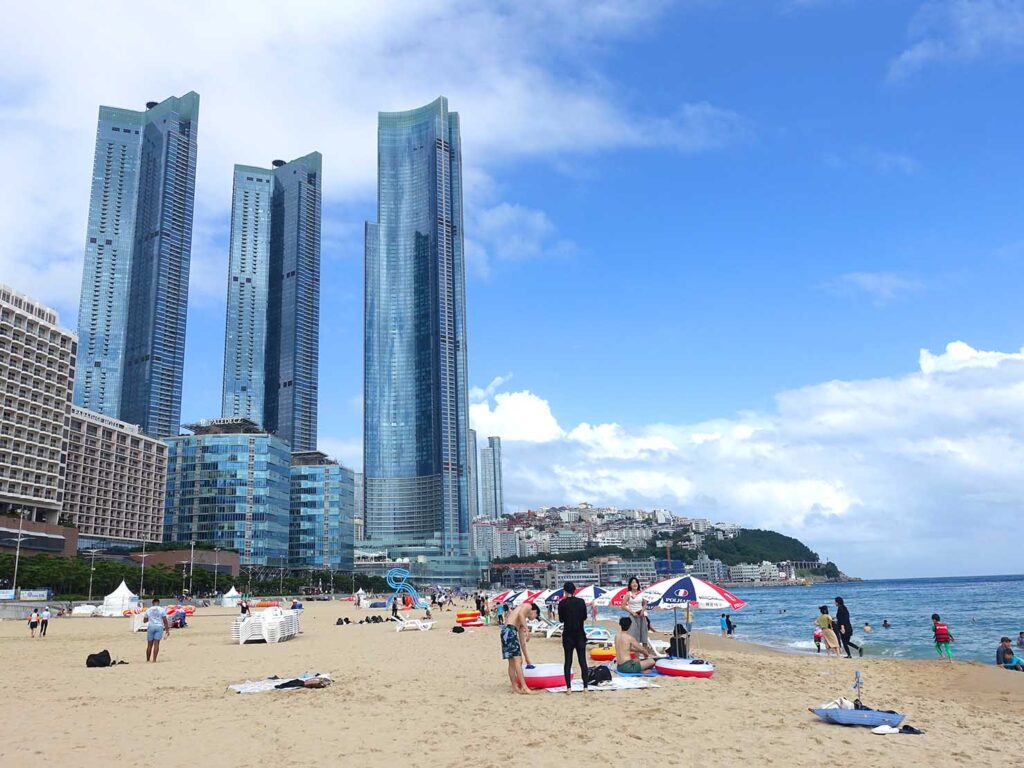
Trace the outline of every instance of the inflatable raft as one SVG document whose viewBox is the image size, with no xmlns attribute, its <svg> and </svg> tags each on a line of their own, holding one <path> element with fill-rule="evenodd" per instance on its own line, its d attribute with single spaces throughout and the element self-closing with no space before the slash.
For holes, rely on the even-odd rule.
<svg viewBox="0 0 1024 768">
<path fill-rule="evenodd" d="M 656 671 L 661 675 L 681 677 L 704 678 L 711 678 L 715 670 L 714 664 L 698 659 L 665 658 L 657 661 L 655 667 Z"/>
</svg>

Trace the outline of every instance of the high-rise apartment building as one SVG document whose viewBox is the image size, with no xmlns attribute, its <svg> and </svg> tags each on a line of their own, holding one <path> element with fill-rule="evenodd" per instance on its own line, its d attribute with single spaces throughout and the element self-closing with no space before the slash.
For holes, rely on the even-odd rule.
<svg viewBox="0 0 1024 768">
<path fill-rule="evenodd" d="M 196 160 L 199 95 L 193 92 L 146 105 L 144 112 L 100 106 L 95 152 L 79 316 L 80 358 L 75 386 L 75 403 L 87 409 L 140 426 L 145 433 L 159 437 L 178 434 L 179 426 L 187 310 Z"/>
<path fill-rule="evenodd" d="M 416 110 L 378 115 L 378 221 L 365 226 L 365 274 L 364 459 L 367 537 L 395 552 L 413 555 L 431 580 L 469 583 L 477 579 L 476 561 L 469 556 L 468 415 L 461 144 L 458 114 L 449 111 L 444 97 Z"/>
<path fill-rule="evenodd" d="M 270 169 L 236 164 L 234 171 L 222 400 L 223 418 L 247 418 L 283 440 L 297 452 L 314 451 L 317 441 L 318 374 L 321 226 L 321 154 L 315 152 L 290 162 L 274 161 Z"/>
<path fill-rule="evenodd" d="M 481 485 L 481 513 L 484 518 L 495 520 L 501 517 L 504 511 L 501 444 L 500 437 L 492 436 L 488 438 L 488 446 L 480 449 Z"/>
<path fill-rule="evenodd" d="M 0 284 L 0 513 L 20 512 L 33 521 L 54 524 L 58 522 L 64 501 L 65 485 L 65 463 L 62 454 L 62 442 L 71 400 L 76 365 L 77 341 L 74 334 L 60 327 L 57 312 Z"/>
<path fill-rule="evenodd" d="M 289 548 L 291 568 L 295 570 L 335 570 L 352 571 L 354 542 L 354 473 L 319 451 L 292 453 Z"/>
<path fill-rule="evenodd" d="M 163 533 L 167 446 L 163 441 L 147 436 L 136 426 L 72 405 L 67 430 L 67 463 L 63 512 L 66 517 L 78 530 L 79 546 L 102 546 L 113 543 L 161 543 Z"/>
<path fill-rule="evenodd" d="M 479 514 L 478 504 L 479 498 L 479 485 L 477 465 L 478 454 L 476 430 L 468 429 L 468 460 L 467 483 L 469 502 L 469 516 L 471 521 L 475 520 Z"/>
<path fill-rule="evenodd" d="M 194 433 L 168 438 L 167 483 L 163 541 L 187 543 L 193 540 L 235 550 L 240 554 L 242 565 L 287 566 L 289 561 L 291 457 L 287 444 L 248 419 L 217 419 L 186 426 Z"/>
</svg>

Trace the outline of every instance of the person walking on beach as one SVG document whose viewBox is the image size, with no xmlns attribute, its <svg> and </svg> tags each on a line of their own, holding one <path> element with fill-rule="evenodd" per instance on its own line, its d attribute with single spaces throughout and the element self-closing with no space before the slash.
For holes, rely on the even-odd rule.
<svg viewBox="0 0 1024 768">
<path fill-rule="evenodd" d="M 851 647 L 858 650 L 859 656 L 863 657 L 863 647 L 852 641 L 852 625 L 849 612 L 842 597 L 836 597 L 834 600 L 837 610 L 836 617 L 836 622 L 838 626 L 838 634 L 845 651 L 846 658 L 852 658 L 850 651 Z"/>
<path fill-rule="evenodd" d="M 28 619 L 28 624 L 32 638 L 36 638 L 36 630 L 39 625 L 40 617 L 38 609 L 33 608 Z"/>
<path fill-rule="evenodd" d="M 725 614 L 723 612 L 720 619 L 720 626 L 722 633 L 722 637 L 726 639 L 728 632 L 728 622 Z"/>
<path fill-rule="evenodd" d="M 504 618 L 505 608 L 505 604 L 500 602 L 496 604 L 495 611 L 498 625 L 500 626 L 504 625 Z"/>
<path fill-rule="evenodd" d="M 727 636 L 731 636 L 734 634 L 736 626 L 732 621 L 731 614 L 726 614 L 726 622 Z"/>
<path fill-rule="evenodd" d="M 638 577 L 634 576 L 629 579 L 627 592 L 624 599 L 624 606 L 632 620 L 629 631 L 633 636 L 646 650 L 649 655 L 654 655 L 649 645 L 648 626 L 646 619 L 646 611 L 647 601 L 641 598 L 642 592 Z"/>
<path fill-rule="evenodd" d="M 563 623 L 562 640 L 564 663 L 564 674 L 566 682 L 567 693 L 572 693 L 571 672 L 574 652 L 578 659 L 584 691 L 588 688 L 588 670 L 586 662 L 586 648 L 587 642 L 585 626 L 587 615 L 587 608 L 585 602 L 575 595 L 576 588 L 573 582 L 566 582 L 563 586 L 563 593 L 566 597 L 558 603 L 558 620 Z"/>
<path fill-rule="evenodd" d="M 40 638 L 45 637 L 47 634 L 48 624 L 51 617 L 51 613 L 49 607 L 45 606 L 40 616 Z"/>
<path fill-rule="evenodd" d="M 146 662 L 156 662 L 159 653 L 160 643 L 165 634 L 169 637 L 170 633 L 170 628 L 165 610 L 160 607 L 160 602 L 158 598 L 154 598 L 151 606 L 145 613 L 144 622 L 148 624 L 147 635 Z"/>
<path fill-rule="evenodd" d="M 526 648 L 529 637 L 527 622 L 532 619 L 540 618 L 540 610 L 535 603 L 525 603 L 509 613 L 508 622 L 502 626 L 499 633 L 502 650 L 502 657 L 508 661 L 508 674 L 514 693 L 529 694 L 534 693 L 526 686 L 524 667 L 524 658 L 527 665 L 531 663 Z"/>
<path fill-rule="evenodd" d="M 398 599 L 393 597 L 391 608 L 391 616 L 394 620 L 398 621 Z"/>
<path fill-rule="evenodd" d="M 956 640 L 951 633 L 947 624 L 942 622 L 939 614 L 932 613 L 933 632 L 935 647 L 940 659 L 945 655 L 949 662 L 953 663 L 951 644 Z"/>
<path fill-rule="evenodd" d="M 828 656 L 830 652 L 834 652 L 838 659 L 840 644 L 833 627 L 833 621 L 829 614 L 828 605 L 823 605 L 818 608 L 820 613 L 815 622 L 822 634 L 822 639 L 825 644 L 825 655 Z"/>
</svg>

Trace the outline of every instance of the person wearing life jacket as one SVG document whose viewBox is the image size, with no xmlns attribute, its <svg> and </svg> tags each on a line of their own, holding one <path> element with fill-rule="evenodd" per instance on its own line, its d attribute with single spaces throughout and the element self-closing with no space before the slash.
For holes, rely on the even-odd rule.
<svg viewBox="0 0 1024 768">
<path fill-rule="evenodd" d="M 941 661 L 945 654 L 945 656 L 951 664 L 953 660 L 951 649 L 951 645 L 955 640 L 951 633 L 947 624 L 942 622 L 938 613 L 932 614 L 933 630 L 935 647 Z"/>
</svg>

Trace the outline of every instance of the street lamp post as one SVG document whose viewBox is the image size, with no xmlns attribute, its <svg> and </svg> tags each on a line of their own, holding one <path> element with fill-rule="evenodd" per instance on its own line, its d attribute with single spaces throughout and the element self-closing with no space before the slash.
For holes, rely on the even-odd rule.
<svg viewBox="0 0 1024 768">
<path fill-rule="evenodd" d="M 181 572 L 182 576 L 181 587 L 182 596 L 184 596 L 185 588 L 185 582 L 186 570 L 185 566 L 189 565 L 190 560 L 182 560 L 177 563 L 183 567 Z"/>
<path fill-rule="evenodd" d="M 190 542 L 189 578 L 189 596 L 193 598 L 193 582 L 194 560 L 195 539 Z"/>
<path fill-rule="evenodd" d="M 16 553 L 13 576 L 13 582 L 12 586 L 14 591 L 15 597 L 17 596 L 17 580 L 20 557 L 20 546 L 23 539 L 23 525 L 24 517 L 26 513 L 26 509 L 19 509 L 18 513 L 19 523 L 18 534 L 16 542 Z"/>
<path fill-rule="evenodd" d="M 283 597 L 283 582 L 284 568 L 283 566 L 284 562 L 284 558 L 282 555 L 279 559 L 279 592 Z"/>
<path fill-rule="evenodd" d="M 217 583 L 219 571 L 219 554 L 220 548 L 216 547 L 214 548 L 215 554 L 215 561 L 214 584 L 214 594 L 217 595 Z"/>
<path fill-rule="evenodd" d="M 88 549 L 84 551 L 91 556 L 89 587 L 89 592 L 88 601 L 92 602 L 93 586 L 93 579 L 95 568 L 95 555 L 103 550 L 97 549 Z"/>
<path fill-rule="evenodd" d="M 141 564 L 140 581 L 139 596 L 141 600 L 144 596 L 144 583 L 145 561 L 149 555 L 146 552 L 146 540 L 144 537 L 143 541 L 142 552 L 140 556 Z"/>
</svg>

